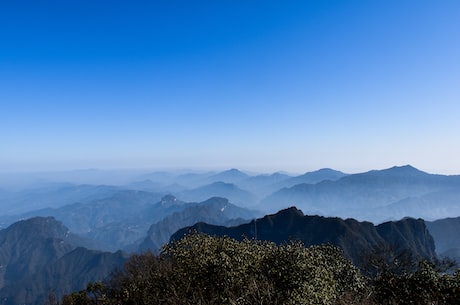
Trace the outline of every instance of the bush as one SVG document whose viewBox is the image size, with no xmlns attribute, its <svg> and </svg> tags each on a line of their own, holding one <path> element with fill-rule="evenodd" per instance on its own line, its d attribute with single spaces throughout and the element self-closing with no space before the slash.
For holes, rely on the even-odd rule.
<svg viewBox="0 0 460 305">
<path fill-rule="evenodd" d="M 343 257 L 341 250 L 329 245 L 304 247 L 301 243 L 295 242 L 279 246 L 273 243 L 253 240 L 244 240 L 240 242 L 227 237 L 215 237 L 198 234 L 192 234 L 167 245 L 159 256 L 149 253 L 131 256 L 121 271 L 113 276 L 105 285 L 98 283 L 89 284 L 87 289 L 64 297 L 63 301 L 64 305 L 97 304 L 154 304 L 187 305 L 195 304 L 208 305 L 256 305 L 333 304 L 338 305 L 361 304 L 458 304 L 460 299 L 460 271 L 450 274 L 440 271 L 434 264 L 424 261 L 415 264 L 410 260 L 402 260 L 401 256 L 373 255 L 368 278 L 363 277 L 356 267 L 348 260 Z"/>
<path fill-rule="evenodd" d="M 131 256 L 121 272 L 113 276 L 110 282 L 105 286 L 98 286 L 99 291 L 89 290 L 67 296 L 66 304 L 91 304 L 95 299 L 89 293 L 97 297 L 97 304 L 172 304 L 176 305 L 203 304 L 215 305 L 230 304 L 332 304 L 344 295 L 361 295 L 365 287 L 364 279 L 350 261 L 344 258 L 340 250 L 332 246 L 314 246 L 306 248 L 300 243 L 294 243 L 278 246 L 273 243 L 250 240 L 239 241 L 226 237 L 214 237 L 198 234 L 192 234 L 167 245 L 159 257 L 149 253 Z"/>
<path fill-rule="evenodd" d="M 421 261 L 414 272 L 398 273 L 383 271 L 375 277 L 373 285 L 374 291 L 374 299 L 376 303 L 381 304 L 457 304 L 460 299 L 460 275 L 458 271 L 452 275 L 439 272 L 434 264 L 426 261 Z"/>
</svg>

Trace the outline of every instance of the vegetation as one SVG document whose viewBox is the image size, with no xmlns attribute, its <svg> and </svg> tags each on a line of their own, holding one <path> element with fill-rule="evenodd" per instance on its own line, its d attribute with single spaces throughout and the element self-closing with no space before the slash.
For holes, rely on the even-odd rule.
<svg viewBox="0 0 460 305">
<path fill-rule="evenodd" d="M 140 255 L 133 255 L 127 262 L 122 270 L 116 274 L 106 283 L 90 283 L 86 289 L 63 297 L 63 305 L 92 304 L 165 304 L 178 305 L 201 304 L 211 305 L 234 304 L 287 304 L 455 304 L 460 300 L 460 272 L 449 274 L 440 272 L 434 264 L 423 261 L 413 268 L 396 268 L 401 262 L 397 260 L 379 259 L 374 256 L 369 262 L 373 269 L 366 276 L 348 260 L 344 258 L 340 250 L 330 245 L 304 247 L 301 243 L 296 242 L 278 246 L 273 243 L 250 240 L 237 241 L 228 237 L 216 237 L 200 234 L 191 234 L 164 247 L 162 253 L 158 256 L 148 252 Z"/>
</svg>

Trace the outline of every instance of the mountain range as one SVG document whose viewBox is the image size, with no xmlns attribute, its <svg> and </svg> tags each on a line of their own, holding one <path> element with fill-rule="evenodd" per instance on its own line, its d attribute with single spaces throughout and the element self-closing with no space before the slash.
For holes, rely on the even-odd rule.
<svg viewBox="0 0 460 305">
<path fill-rule="evenodd" d="M 151 225 L 144 240 L 139 247 L 140 252 L 151 250 L 157 253 L 162 246 L 168 242 L 172 234 L 183 227 L 190 226 L 198 222 L 205 222 L 220 225 L 235 225 L 247 222 L 248 219 L 252 219 L 256 214 L 252 211 L 238 207 L 230 203 L 228 199 L 215 197 L 197 204 L 189 204 L 187 208 L 173 213 L 164 218 L 160 221 Z"/>
<path fill-rule="evenodd" d="M 263 199 L 258 208 L 268 211 L 275 211 L 286 206 L 295 205 L 307 213 L 329 216 L 352 217 L 357 219 L 370 221 L 377 223 L 389 220 L 396 220 L 405 217 L 423 217 L 430 220 L 460 215 L 460 176 L 450 176 L 429 174 L 408 165 L 400 167 L 395 167 L 384 170 L 375 170 L 364 173 L 348 175 L 336 180 L 324 180 L 315 184 L 302 183 L 294 186 L 280 189 Z"/>
<path fill-rule="evenodd" d="M 62 181 L 35 184 L 33 188 L 22 190 L 0 189 L 0 205 L 5 208 L 0 216 L 0 228 L 4 228 L 19 220 L 37 216 L 52 216 L 61 221 L 73 232 L 92 241 L 95 249 L 107 251 L 122 249 L 129 251 L 137 251 L 139 246 L 151 239 L 154 244 L 146 247 L 150 249 L 157 249 L 178 226 L 192 225 L 191 221 L 205 221 L 214 224 L 228 224 L 229 219 L 224 217 L 218 223 L 217 218 L 207 217 L 205 212 L 197 212 L 197 205 L 211 198 L 226 198 L 230 204 L 238 206 L 242 212 L 238 217 L 247 220 L 291 206 L 296 206 L 307 214 L 356 219 L 362 221 L 370 221 L 376 224 L 405 217 L 422 218 L 429 221 L 460 215 L 460 176 L 451 176 L 430 174 L 407 165 L 355 174 L 348 174 L 328 168 L 293 176 L 285 173 L 261 174 L 252 174 L 233 169 L 220 172 L 157 172 L 140 175 L 125 185 L 76 185 Z M 166 225 L 177 211 L 180 220 L 176 226 Z M 152 226 L 164 233 L 160 239 L 156 239 L 150 230 Z M 216 215 L 209 204 L 209 215 Z M 161 225 L 170 229 L 158 229 Z"/>
<path fill-rule="evenodd" d="M 244 220 L 238 216 L 243 215 L 249 218 L 252 214 L 246 210 L 236 207 L 223 198 L 212 198 L 202 203 L 190 204 L 184 209 L 172 213 L 150 227 L 147 235 L 138 251 L 157 250 L 171 235 L 171 240 L 175 240 L 191 231 L 221 236 L 227 236 L 240 240 L 244 238 L 253 238 L 270 241 L 280 244 L 299 239 L 307 246 L 329 243 L 340 247 L 346 256 L 359 265 L 365 262 L 367 255 L 378 249 L 390 249 L 397 253 L 406 252 L 411 254 L 414 259 L 425 259 L 432 260 L 436 258 L 435 245 L 430 229 L 438 235 L 443 235 L 447 231 L 458 228 L 458 219 L 427 224 L 421 219 L 406 218 L 398 221 L 386 222 L 376 226 L 369 222 L 362 222 L 352 219 L 304 215 L 302 211 L 293 207 L 254 220 Z M 120 251 L 114 253 L 91 250 L 91 242 L 73 233 L 60 222 L 51 217 L 35 217 L 17 222 L 0 232 L 0 304 L 43 304 L 50 293 L 59 298 L 62 294 L 83 289 L 88 282 L 102 280 L 125 262 L 127 255 Z M 168 206 L 177 204 L 182 205 L 174 196 L 164 196 L 158 204 Z M 455 235 L 452 231 L 446 238 L 446 242 Z M 216 226 L 202 221 L 221 224 Z"/>
<path fill-rule="evenodd" d="M 153 194 L 158 199 L 169 194 L 184 202 L 201 202 L 213 197 L 222 197 L 241 207 L 255 209 L 263 213 L 272 213 L 289 206 L 297 206 L 306 213 L 327 216 L 348 217 L 377 223 L 409 217 L 422 218 L 430 221 L 447 217 L 460 216 L 460 175 L 453 176 L 430 174 L 408 165 L 354 174 L 348 174 L 327 168 L 298 175 L 289 175 L 284 173 L 262 174 L 255 175 L 232 169 L 221 172 L 157 172 L 140 175 L 129 183 L 122 185 L 78 185 L 62 182 L 49 183 L 39 188 L 11 191 L 4 189 L 0 191 L 0 203 L 4 208 L 0 220 L 0 229 L 22 218 L 40 215 L 45 215 L 43 209 L 56 209 L 74 204 L 94 203 L 99 200 L 103 201 L 118 200 L 113 198 L 118 192 L 137 191 Z"/>
<path fill-rule="evenodd" d="M 292 206 L 275 214 L 269 215 L 246 224 L 230 227 L 212 225 L 202 222 L 181 229 L 171 236 L 171 240 L 176 240 L 191 232 L 203 233 L 216 236 L 227 236 L 239 240 L 246 238 L 270 241 L 280 244 L 298 240 L 307 246 L 323 244 L 332 244 L 341 248 L 346 256 L 358 264 L 362 263 L 366 256 L 378 248 L 388 248 L 397 253 L 407 251 L 411 253 L 414 258 L 432 260 L 436 257 L 434 240 L 427 229 L 423 220 L 408 218 L 394 222 L 386 222 L 376 226 L 369 222 L 360 222 L 353 219 L 344 219 L 333 217 L 312 216 L 304 215 L 302 211 Z"/>
<path fill-rule="evenodd" d="M 217 235 L 226 235 L 239 239 L 243 236 L 282 243 L 293 239 L 300 240 L 307 244 L 332 243 L 342 248 L 346 256 L 358 263 L 368 251 L 380 247 L 393 248 L 398 251 L 409 251 L 416 257 L 431 259 L 437 255 L 449 256 L 460 261 L 460 239 L 457 235 L 460 224 L 460 176 L 430 174 L 408 165 L 354 174 L 348 174 L 331 169 L 322 169 L 297 176 L 279 172 L 271 174 L 252 174 L 233 169 L 220 172 L 165 172 L 143 173 L 122 184 L 114 185 L 70 183 L 66 181 L 39 182 L 26 189 L 11 189 L 0 185 L 0 230 L 0 280 L 0 304 L 12 304 L 42 302 L 48 293 L 54 292 L 58 294 L 83 288 L 86 282 L 102 278 L 127 258 L 119 249 L 128 252 L 157 251 L 171 238 L 177 238 L 191 229 Z"/>
<path fill-rule="evenodd" d="M 99 250 L 108 251 L 115 251 L 120 249 L 130 251 L 136 251 L 139 244 L 147 237 L 150 226 L 163 220 L 163 225 L 172 217 L 166 218 L 174 213 L 179 212 L 181 216 L 171 228 L 178 229 L 182 226 L 191 225 L 190 221 L 210 221 L 217 224 L 224 224 L 233 219 L 251 219 L 260 213 L 243 208 L 239 208 L 232 204 L 226 199 L 215 197 L 200 203 L 182 201 L 171 195 L 164 195 L 143 191 L 121 190 L 106 198 L 94 200 L 87 203 L 76 203 L 53 209 L 43 209 L 30 212 L 17 216 L 17 219 L 25 219 L 36 216 L 51 216 L 62 222 L 73 232 L 93 242 L 92 247 Z M 159 239 L 155 239 L 156 243 L 155 249 L 160 248 L 162 244 L 157 244 Z M 224 213 L 214 214 L 221 209 L 225 209 Z M 170 236 L 161 240 L 166 243 Z M 15 219 L 10 216 L 10 220 Z M 167 231 L 162 232 L 175 233 Z"/>
</svg>

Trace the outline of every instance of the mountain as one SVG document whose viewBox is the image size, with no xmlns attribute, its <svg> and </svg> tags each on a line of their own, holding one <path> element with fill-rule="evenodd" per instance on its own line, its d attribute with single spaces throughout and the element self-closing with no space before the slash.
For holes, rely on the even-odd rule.
<svg viewBox="0 0 460 305">
<path fill-rule="evenodd" d="M 350 217 L 380 222 L 388 219 L 388 213 L 380 213 L 375 211 L 386 206 L 390 212 L 396 207 L 389 206 L 408 199 L 418 202 L 411 208 L 406 204 L 405 216 L 419 217 L 420 213 L 427 210 L 422 208 L 417 209 L 417 204 L 422 202 L 423 198 L 436 195 L 439 206 L 443 206 L 450 215 L 455 215 L 456 209 L 450 202 L 460 200 L 459 193 L 454 190 L 460 189 L 460 176 L 449 176 L 428 174 L 410 166 L 403 166 L 380 170 L 376 170 L 358 174 L 347 175 L 335 181 L 325 180 L 315 184 L 302 183 L 289 188 L 284 188 L 263 199 L 259 205 L 260 209 L 271 211 L 288 206 L 295 205 L 310 214 L 331 215 L 338 215 L 342 217 Z"/>
<path fill-rule="evenodd" d="M 148 250 L 158 251 L 164 244 L 168 242 L 172 234 L 181 228 L 192 225 L 198 222 L 204 222 L 221 225 L 235 225 L 243 223 L 257 216 L 255 212 L 242 208 L 236 206 L 230 203 L 228 199 L 224 198 L 214 197 L 200 203 L 194 204 L 188 204 L 188 207 L 183 210 L 174 213 L 166 217 L 160 221 L 152 225 L 149 230 L 147 236 L 140 246 L 141 252 Z"/>
<path fill-rule="evenodd" d="M 326 180 L 335 181 L 348 175 L 340 171 L 334 170 L 329 168 L 325 168 L 314 171 L 305 173 L 305 174 L 293 177 L 289 179 L 283 181 L 277 185 L 278 188 L 289 187 L 300 184 L 304 183 L 309 184 L 315 184 Z"/>
<path fill-rule="evenodd" d="M 250 176 L 246 174 L 237 169 L 233 168 L 216 174 L 209 177 L 208 180 L 212 182 L 216 182 L 220 181 L 228 183 L 236 183 L 249 177 Z"/>
<path fill-rule="evenodd" d="M 223 197 L 229 199 L 229 201 L 235 204 L 242 206 L 247 206 L 254 205 L 256 201 L 256 197 L 251 193 L 236 186 L 236 184 L 219 181 L 201 187 L 186 191 L 181 192 L 177 194 L 177 197 L 184 201 L 191 202 L 200 202 L 212 197 Z"/>
<path fill-rule="evenodd" d="M 164 187 L 176 184 L 189 189 L 192 189 L 217 182 L 235 183 L 250 177 L 250 176 L 237 169 L 231 169 L 220 172 L 184 172 L 180 173 L 156 172 L 139 177 L 142 181 L 149 180 L 157 186 L 161 186 Z"/>
<path fill-rule="evenodd" d="M 151 183 L 156 185 L 156 187 L 161 187 L 165 188 L 169 185 L 173 185 L 176 184 L 187 189 L 194 188 L 210 183 L 208 179 L 211 176 L 217 174 L 214 172 L 154 172 L 138 177 L 137 182 L 142 181 L 151 181 Z"/>
<path fill-rule="evenodd" d="M 2 216 L 9 215 L 19 214 L 34 210 L 46 208 L 55 208 L 70 204 L 77 202 L 87 202 L 109 196 L 119 191 L 119 187 L 100 185 L 76 185 L 68 183 L 50 183 L 34 188 L 17 191 L 6 192 L 0 193 L 0 204 L 2 207 Z"/>
<path fill-rule="evenodd" d="M 303 183 L 314 184 L 326 180 L 335 181 L 347 175 L 347 174 L 331 169 L 325 168 L 316 171 L 310 172 L 294 177 L 286 174 L 276 173 L 269 175 L 263 175 L 251 176 L 234 182 L 238 187 L 249 190 L 261 199 L 282 188 L 289 187 Z"/>
<path fill-rule="evenodd" d="M 38 216 L 51 216 L 62 222 L 73 232 L 92 241 L 91 248 L 104 251 L 114 251 L 118 250 L 135 251 L 140 243 L 146 236 L 151 225 L 160 221 L 167 216 L 198 204 L 194 203 L 187 203 L 178 199 L 174 196 L 142 191 L 126 190 L 120 190 L 108 197 L 91 201 L 87 203 L 76 203 L 53 209 L 43 209 L 9 217 L 10 223 L 23 219 Z M 247 203 L 253 201 L 251 194 L 239 189 L 232 184 L 220 182 L 190 191 L 184 197 L 190 202 L 200 202 L 204 201 L 214 194 L 226 196 L 235 201 Z M 253 215 L 241 208 L 239 214 L 233 218 L 238 218 L 248 214 Z M 228 209 L 224 215 L 228 215 L 232 209 Z M 166 238 L 167 242 L 169 235 L 179 228 L 175 228 Z M 186 223 L 190 226 L 195 223 Z M 203 219 L 212 220 L 209 217 Z M 204 216 L 200 214 L 198 218 Z"/>
<path fill-rule="evenodd" d="M 306 216 L 296 208 L 292 207 L 239 226 L 229 227 L 212 225 L 202 222 L 190 227 L 183 228 L 172 235 L 171 240 L 176 240 L 191 231 L 221 236 L 228 236 L 241 241 L 244 237 L 270 241 L 280 244 L 293 240 L 301 240 L 306 246 L 330 243 L 343 249 L 345 255 L 356 263 L 361 262 L 365 254 L 370 252 L 377 247 L 384 247 L 393 248 L 396 252 L 409 251 L 417 258 L 425 258 L 431 260 L 436 257 L 433 239 L 426 228 L 424 221 L 409 218 L 395 222 L 390 222 L 375 226 L 369 222 L 359 222 L 353 219 L 346 219 L 317 216 Z"/>
<path fill-rule="evenodd" d="M 270 194 L 279 189 L 279 184 L 284 181 L 288 180 L 293 177 L 286 174 L 281 173 L 277 172 L 269 175 L 263 174 L 261 175 L 251 176 L 236 183 L 237 186 L 243 189 L 249 190 L 260 199 L 265 197 Z"/>
<path fill-rule="evenodd" d="M 106 198 L 94 200 L 87 203 L 76 203 L 68 205 L 55 209 L 44 209 L 16 216 L 13 220 L 17 220 L 37 216 L 52 216 L 66 225 L 71 231 L 94 241 L 98 250 L 115 251 L 127 247 L 144 237 L 151 224 L 160 220 L 164 217 L 183 208 L 183 202 L 177 200 L 173 200 L 167 195 L 140 191 L 124 190 L 116 193 Z"/>
<path fill-rule="evenodd" d="M 415 197 L 408 197 L 388 205 L 379 207 L 365 211 L 360 211 L 361 216 L 360 217 L 370 221 L 379 222 L 383 219 L 392 220 L 396 220 L 408 216 L 422 218 L 426 220 L 431 221 L 438 219 L 448 218 L 454 215 L 460 215 L 460 188 L 453 188 L 438 191 Z M 348 216 L 353 215 L 354 211 L 350 210 Z"/>
<path fill-rule="evenodd" d="M 421 219 L 406 218 L 401 220 L 382 223 L 376 226 L 377 233 L 385 240 L 385 242 L 389 247 L 404 248 L 409 250 L 415 258 L 424 258 L 430 260 L 436 257 L 435 246 L 434 240 L 426 226 L 425 222 Z"/>
<path fill-rule="evenodd" d="M 90 250 L 79 246 L 85 242 L 73 234 L 61 223 L 50 217 L 37 217 L 31 219 L 20 221 L 0 231 L 0 304 L 43 304 L 49 293 L 53 293 L 60 297 L 65 293 L 85 288 L 87 282 L 92 281 L 102 280 L 117 268 L 121 266 L 126 258 L 121 252 L 115 253 L 106 253 Z"/>
<path fill-rule="evenodd" d="M 434 221 L 430 221 L 426 222 L 427 227 L 434 239 L 437 253 L 443 256 L 448 256 L 457 259 L 458 262 L 460 262 L 460 240 L 459 236 L 460 228 L 460 217 L 453 218 L 449 218 L 441 219 Z"/>
<path fill-rule="evenodd" d="M 187 188 L 176 183 L 166 185 L 147 179 L 148 180 L 144 180 L 131 183 L 127 185 L 126 186 L 127 189 L 151 192 L 172 193 L 176 193 L 178 192 L 185 191 Z"/>
</svg>

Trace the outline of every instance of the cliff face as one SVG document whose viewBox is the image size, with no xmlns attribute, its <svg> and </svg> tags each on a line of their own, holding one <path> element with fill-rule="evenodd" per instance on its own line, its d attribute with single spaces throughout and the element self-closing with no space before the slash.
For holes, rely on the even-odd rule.
<svg viewBox="0 0 460 305">
<path fill-rule="evenodd" d="M 61 223 L 50 217 L 37 217 L 31 219 L 18 222 L 0 232 L 0 304 L 43 304 L 50 293 L 60 296 L 64 293 L 69 293 L 73 291 L 83 289 L 89 281 L 102 280 L 117 268 L 122 265 L 126 258 L 121 252 L 113 253 L 93 251 L 79 246 L 85 242 L 74 235 Z"/>
<path fill-rule="evenodd" d="M 388 222 L 378 225 L 376 228 L 379 235 L 383 237 L 386 243 L 397 250 L 409 249 L 414 256 L 428 259 L 435 258 L 436 256 L 434 239 L 428 230 L 424 220 L 420 219 L 406 218 L 402 220 L 393 222 Z"/>
<path fill-rule="evenodd" d="M 353 219 L 346 219 L 316 216 L 306 216 L 299 210 L 293 207 L 281 211 L 275 214 L 266 216 L 248 223 L 233 227 L 216 226 L 203 223 L 199 223 L 193 226 L 184 228 L 175 233 L 171 239 L 178 239 L 188 232 L 193 231 L 220 236 L 225 235 L 240 240 L 244 238 L 256 238 L 262 240 L 272 241 L 278 244 L 285 243 L 291 240 L 300 240 L 307 246 L 328 243 L 335 245 L 343 249 L 345 256 L 351 259 L 356 263 L 360 261 L 366 253 L 370 253 L 374 248 L 383 246 L 398 251 L 410 251 L 415 258 L 423 258 L 431 260 L 435 257 L 435 251 L 433 239 L 427 230 L 423 220 L 407 219 L 399 221 L 386 223 L 376 226 L 369 222 L 359 222 Z"/>
</svg>

